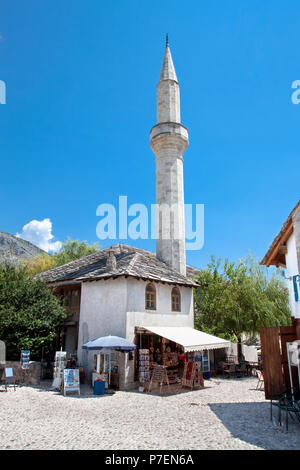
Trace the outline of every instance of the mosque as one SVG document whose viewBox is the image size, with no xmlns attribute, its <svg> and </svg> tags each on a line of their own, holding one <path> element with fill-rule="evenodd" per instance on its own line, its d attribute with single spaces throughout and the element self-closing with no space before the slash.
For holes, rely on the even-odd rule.
<svg viewBox="0 0 300 470">
<path fill-rule="evenodd" d="M 133 388 L 138 382 L 138 348 L 147 348 L 152 352 L 158 352 L 161 359 L 169 354 L 169 359 L 181 353 L 192 355 L 197 354 L 204 370 L 209 370 L 215 350 L 229 347 L 229 342 L 194 329 L 194 311 L 193 288 L 197 286 L 197 270 L 186 265 L 184 203 L 183 164 L 183 155 L 189 144 L 188 129 L 181 123 L 180 106 L 180 89 L 167 38 L 164 56 L 157 89 L 157 124 L 150 130 L 150 144 L 156 158 L 156 207 L 171 207 L 176 208 L 169 219 L 163 218 L 163 212 L 158 209 L 156 216 L 157 228 L 156 253 L 121 244 L 105 249 L 45 272 L 41 276 L 56 293 L 65 299 L 69 316 L 64 329 L 64 349 L 69 354 L 76 354 L 79 362 L 89 377 L 95 366 L 94 352 L 81 349 L 84 343 L 101 336 L 112 335 L 123 337 L 135 343 L 137 347 L 135 354 L 118 353 L 119 389 Z"/>
</svg>

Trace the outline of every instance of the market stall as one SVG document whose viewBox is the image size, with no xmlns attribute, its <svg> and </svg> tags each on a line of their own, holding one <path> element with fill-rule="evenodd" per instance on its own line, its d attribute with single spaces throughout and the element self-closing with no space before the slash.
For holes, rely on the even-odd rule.
<svg viewBox="0 0 300 470">
<path fill-rule="evenodd" d="M 95 367 L 92 376 L 92 386 L 95 380 L 102 379 L 106 381 L 106 388 L 110 388 L 113 384 L 114 388 L 118 388 L 119 379 L 118 381 L 119 371 L 118 356 L 115 352 L 129 352 L 136 349 L 136 345 L 123 338 L 116 336 L 104 336 L 85 343 L 82 347 L 83 349 L 99 351 L 96 356 Z"/>
<path fill-rule="evenodd" d="M 170 384 L 174 384 L 178 383 L 199 386 L 203 384 L 202 376 L 209 378 L 211 361 L 213 358 L 213 350 L 218 349 L 229 348 L 230 342 L 223 339 L 194 329 L 189 327 L 159 327 L 149 326 L 136 328 L 136 342 L 138 350 L 136 357 L 136 378 L 142 385 L 146 387 L 155 371 L 157 366 L 165 366 L 167 380 L 164 383 Z"/>
</svg>

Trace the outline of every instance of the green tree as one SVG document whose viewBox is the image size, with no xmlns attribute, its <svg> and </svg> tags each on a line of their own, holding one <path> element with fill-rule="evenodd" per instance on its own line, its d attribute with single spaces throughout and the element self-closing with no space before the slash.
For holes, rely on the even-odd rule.
<svg viewBox="0 0 300 470">
<path fill-rule="evenodd" d="M 251 257 L 241 260 L 236 264 L 227 260 L 221 266 L 221 260 L 212 256 L 211 260 L 206 269 L 201 270 L 198 279 L 199 287 L 195 289 L 195 301 L 196 305 L 195 324 L 198 329 L 229 339 L 238 343 L 238 351 L 240 357 L 243 333 L 251 335 L 257 334 L 261 326 L 282 326 L 290 324 L 291 315 L 289 307 L 288 291 L 284 283 L 275 271 L 269 280 L 264 267 L 260 265 Z"/>
<path fill-rule="evenodd" d="M 24 266 L 15 267 L 10 264 L 0 265 L 0 339 L 5 342 L 6 346 L 7 359 L 15 360 L 19 358 L 21 349 L 30 349 L 32 358 L 38 358 L 41 354 L 42 348 L 46 354 L 55 349 L 58 336 L 62 325 L 66 317 L 65 309 L 61 305 L 50 289 L 40 280 L 29 277 Z"/>
<path fill-rule="evenodd" d="M 53 255 L 43 253 L 25 260 L 21 260 L 19 263 L 20 267 L 24 267 L 26 271 L 29 276 L 35 276 L 35 275 L 50 269 L 54 267 L 59 266 L 82 257 L 96 252 L 99 248 L 98 244 L 96 243 L 89 245 L 87 241 L 71 240 L 73 239 L 68 238 L 67 241 L 62 244 L 61 250 L 57 253 Z"/>
<path fill-rule="evenodd" d="M 24 267 L 26 271 L 29 276 L 33 276 L 40 273 L 50 269 L 56 266 L 56 261 L 54 257 L 46 253 L 43 253 L 25 260 L 24 259 L 19 262 L 20 267 Z"/>
<path fill-rule="evenodd" d="M 91 245 L 89 245 L 87 241 L 71 240 L 73 239 L 68 238 L 66 242 L 63 243 L 60 251 L 52 256 L 55 260 L 55 265 L 58 266 L 64 264 L 82 257 L 96 252 L 99 248 L 98 242 Z"/>
</svg>

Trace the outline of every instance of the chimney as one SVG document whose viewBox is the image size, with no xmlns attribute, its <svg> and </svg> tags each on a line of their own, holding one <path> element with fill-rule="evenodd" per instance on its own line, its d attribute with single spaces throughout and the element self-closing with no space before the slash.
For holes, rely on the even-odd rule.
<svg viewBox="0 0 300 470">
<path fill-rule="evenodd" d="M 114 250 L 110 249 L 108 252 L 108 255 L 106 261 L 106 266 L 109 270 L 113 271 L 116 270 L 117 264 L 116 258 L 115 255 Z"/>
</svg>

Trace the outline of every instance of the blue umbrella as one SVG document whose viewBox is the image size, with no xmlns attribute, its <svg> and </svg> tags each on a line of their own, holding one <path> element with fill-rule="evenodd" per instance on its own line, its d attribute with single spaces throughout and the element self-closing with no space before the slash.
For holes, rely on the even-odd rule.
<svg viewBox="0 0 300 470">
<path fill-rule="evenodd" d="M 131 351 L 136 349 L 136 345 L 123 338 L 116 336 L 104 336 L 106 337 L 101 337 L 88 342 L 81 346 L 83 349 L 92 350 L 113 350 L 125 352 L 127 351 Z M 111 373 L 110 368 L 110 352 L 109 355 L 109 385 L 110 383 L 110 377 Z"/>
<path fill-rule="evenodd" d="M 81 346 L 83 349 L 94 350 L 99 350 L 106 349 L 120 351 L 132 351 L 136 349 L 136 345 L 125 339 L 117 336 L 104 336 L 106 337 L 101 337 L 90 341 Z"/>
</svg>

